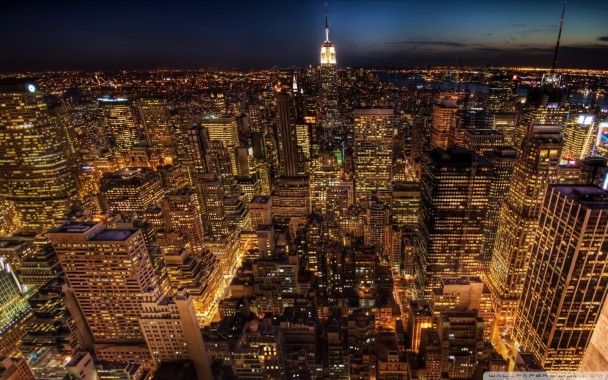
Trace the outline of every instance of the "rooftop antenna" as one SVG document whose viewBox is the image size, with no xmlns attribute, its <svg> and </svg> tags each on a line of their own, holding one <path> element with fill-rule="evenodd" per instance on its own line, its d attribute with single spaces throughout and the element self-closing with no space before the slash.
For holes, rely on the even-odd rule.
<svg viewBox="0 0 608 380">
<path fill-rule="evenodd" d="M 329 42 L 329 34 L 328 19 L 327 2 L 325 2 L 325 26 L 326 38 L 326 42 Z"/>
<path fill-rule="evenodd" d="M 558 51 L 560 43 L 561 36 L 563 23 L 564 21 L 564 17 L 566 5 L 566 0 L 564 0 L 563 4 L 563 8 L 561 16 L 558 37 L 555 50 L 554 55 L 553 61 L 551 69 L 551 73 L 554 73 L 556 68 L 557 63 Z"/>
</svg>

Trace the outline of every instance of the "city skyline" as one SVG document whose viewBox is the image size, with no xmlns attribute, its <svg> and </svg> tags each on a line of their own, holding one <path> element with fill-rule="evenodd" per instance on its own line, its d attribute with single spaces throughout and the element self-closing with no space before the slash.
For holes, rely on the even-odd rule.
<svg viewBox="0 0 608 380">
<path fill-rule="evenodd" d="M 318 43 L 324 40 L 324 3 L 320 1 L 298 2 L 213 2 L 209 3 L 152 1 L 143 9 L 134 2 L 109 2 L 102 5 L 67 2 L 40 3 L 33 7 L 27 2 L 5 6 L 6 14 L 11 15 L 3 25 L 3 35 L 11 35 L 4 47 L 5 57 L 0 64 L 0 72 L 75 70 L 194 69 L 210 67 L 244 69 L 317 65 Z M 414 1 L 394 2 L 338 1 L 328 3 L 330 39 L 336 46 L 339 66 L 381 67 L 386 68 L 420 66 L 473 66 L 550 66 L 558 32 L 562 1 L 533 2 L 474 2 Z M 606 68 L 605 62 L 608 57 L 608 32 L 603 27 L 608 8 L 600 1 L 568 2 L 558 60 L 558 68 Z"/>
<path fill-rule="evenodd" d="M 556 0 L 538 2 L 342 1 L 172 3 L 156 0 L 144 4 L 109 2 L 91 5 L 65 2 L 12 4 L 2 28 L 9 29 L 0 64 L 0 378 L 10 380 L 128 379 L 133 380 L 282 380 L 480 380 L 489 373 L 567 370 L 608 370 L 608 193 L 608 70 L 567 68 L 600 66 L 608 59 L 607 8 L 598 2 L 569 4 Z M 67 66 L 101 71 L 70 71 Z M 1 72 L 13 64 L 16 73 Z"/>
</svg>

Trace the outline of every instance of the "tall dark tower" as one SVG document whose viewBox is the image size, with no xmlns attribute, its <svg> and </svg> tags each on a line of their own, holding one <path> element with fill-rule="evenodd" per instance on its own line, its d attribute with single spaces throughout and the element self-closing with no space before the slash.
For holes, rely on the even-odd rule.
<svg viewBox="0 0 608 380">
<path fill-rule="evenodd" d="M 277 117 L 276 121 L 279 159 L 280 175 L 291 177 L 298 175 L 298 156 L 296 126 L 296 114 L 294 102 L 288 92 L 281 92 L 277 94 Z"/>
<path fill-rule="evenodd" d="M 479 254 L 483 245 L 484 224 L 488 214 L 488 201 L 494 176 L 494 166 L 489 162 L 472 151 L 456 147 L 445 149 L 435 149 L 422 156 L 421 200 L 419 212 L 418 235 L 419 243 L 415 268 L 419 290 L 424 291 L 424 296 L 430 299 L 433 289 L 440 287 L 441 277 L 478 275 L 480 266 Z"/>
</svg>

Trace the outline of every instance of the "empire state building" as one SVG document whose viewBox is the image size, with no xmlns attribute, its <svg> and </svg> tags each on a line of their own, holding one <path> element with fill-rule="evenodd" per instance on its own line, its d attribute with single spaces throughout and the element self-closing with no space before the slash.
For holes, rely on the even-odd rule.
<svg viewBox="0 0 608 380">
<path fill-rule="evenodd" d="M 327 16 L 326 12 L 325 23 L 325 40 L 322 45 L 321 49 L 319 70 L 320 74 L 321 93 L 320 100 L 320 123 L 323 128 L 333 129 L 337 127 L 339 123 L 338 102 L 338 97 L 336 85 L 337 78 L 336 59 L 336 54 L 334 45 L 329 39 L 329 29 Z"/>
</svg>

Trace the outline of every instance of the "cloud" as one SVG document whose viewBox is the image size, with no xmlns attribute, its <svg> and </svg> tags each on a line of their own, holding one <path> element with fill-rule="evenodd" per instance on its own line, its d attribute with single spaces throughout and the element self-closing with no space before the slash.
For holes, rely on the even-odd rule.
<svg viewBox="0 0 608 380">
<path fill-rule="evenodd" d="M 598 37 L 598 41 L 607 42 L 608 42 L 608 36 L 600 36 L 602 37 Z"/>
<path fill-rule="evenodd" d="M 527 27 L 530 25 L 526 24 L 511 24 L 512 27 Z"/>
<path fill-rule="evenodd" d="M 386 42 L 385 45 L 401 46 L 406 45 L 432 46 L 438 46 L 459 47 L 463 47 L 467 46 L 466 44 L 454 41 L 426 40 L 407 40 L 409 41 L 404 41 Z"/>
</svg>

